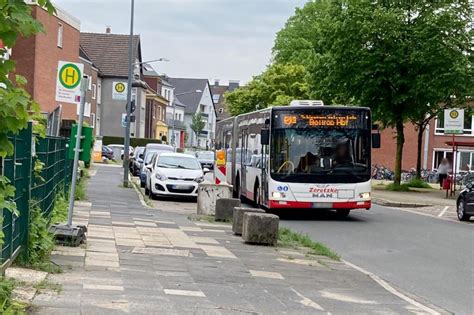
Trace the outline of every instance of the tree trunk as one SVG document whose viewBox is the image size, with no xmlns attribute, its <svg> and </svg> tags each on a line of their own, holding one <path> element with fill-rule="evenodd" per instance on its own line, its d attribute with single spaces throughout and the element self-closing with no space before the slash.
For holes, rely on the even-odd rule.
<svg viewBox="0 0 474 315">
<path fill-rule="evenodd" d="M 401 169 L 402 163 L 403 147 L 405 139 L 404 138 L 404 129 L 403 122 L 400 118 L 396 123 L 396 134 L 397 132 L 396 141 L 396 152 L 395 171 L 394 182 L 395 186 L 399 186 L 401 182 Z"/>
<path fill-rule="evenodd" d="M 422 149 L 423 135 L 425 128 L 422 124 L 418 129 L 417 146 L 417 154 L 416 173 L 416 179 L 420 180 L 421 178 L 421 161 Z"/>
</svg>

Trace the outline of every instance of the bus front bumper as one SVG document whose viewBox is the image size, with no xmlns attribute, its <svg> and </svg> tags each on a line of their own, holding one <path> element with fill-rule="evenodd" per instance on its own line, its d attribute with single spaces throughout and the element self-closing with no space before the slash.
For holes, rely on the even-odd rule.
<svg viewBox="0 0 474 315">
<path fill-rule="evenodd" d="M 290 201 L 274 200 L 270 200 L 268 205 L 270 209 L 296 208 L 329 209 L 367 209 L 367 210 L 371 208 L 371 200 L 361 201 L 339 202 L 310 202 Z"/>
</svg>

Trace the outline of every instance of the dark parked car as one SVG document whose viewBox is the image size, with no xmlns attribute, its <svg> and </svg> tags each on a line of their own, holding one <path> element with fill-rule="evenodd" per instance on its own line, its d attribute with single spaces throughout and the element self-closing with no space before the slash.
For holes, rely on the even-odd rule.
<svg viewBox="0 0 474 315">
<path fill-rule="evenodd" d="M 145 147 L 136 147 L 134 151 L 134 154 L 130 162 L 130 172 L 135 176 L 139 176 L 142 163 L 143 163 L 143 157 L 142 155 L 144 151 Z"/>
<path fill-rule="evenodd" d="M 215 159 L 215 155 L 213 151 L 198 151 L 200 152 L 196 152 L 196 156 L 200 163 L 203 169 L 206 168 L 210 170 L 212 170 L 214 167 Z"/>
<path fill-rule="evenodd" d="M 457 216 L 460 221 L 468 221 L 472 215 L 474 217 L 474 175 L 468 175 L 464 181 L 465 187 L 460 193 L 457 200 Z"/>
<path fill-rule="evenodd" d="M 102 146 L 102 155 L 103 159 L 104 157 L 110 160 L 113 160 L 114 157 L 113 150 L 106 146 Z"/>
</svg>

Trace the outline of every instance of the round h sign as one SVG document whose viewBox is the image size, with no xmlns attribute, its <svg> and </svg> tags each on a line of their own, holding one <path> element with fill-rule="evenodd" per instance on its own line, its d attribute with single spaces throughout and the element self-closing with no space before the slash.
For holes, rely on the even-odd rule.
<svg viewBox="0 0 474 315">
<path fill-rule="evenodd" d="M 115 87 L 116 92 L 121 93 L 125 91 L 125 84 L 124 84 L 120 82 L 116 84 Z"/>
<path fill-rule="evenodd" d="M 81 80 L 81 72 L 79 68 L 74 64 L 70 63 L 68 63 L 62 66 L 59 72 L 59 81 L 64 88 L 68 89 L 72 89 L 76 88 L 79 84 Z"/>
</svg>

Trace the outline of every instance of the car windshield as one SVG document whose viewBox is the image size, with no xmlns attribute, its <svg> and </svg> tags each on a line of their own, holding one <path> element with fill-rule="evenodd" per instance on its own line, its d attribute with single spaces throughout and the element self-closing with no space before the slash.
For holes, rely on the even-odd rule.
<svg viewBox="0 0 474 315">
<path fill-rule="evenodd" d="M 163 168 L 175 168 L 182 169 L 199 170 L 201 169 L 201 165 L 199 163 L 195 158 L 183 156 L 160 156 L 157 162 L 157 166 Z"/>
<path fill-rule="evenodd" d="M 214 160 L 214 153 L 212 152 L 201 152 L 197 153 L 197 155 L 198 159 L 207 160 Z"/>
<path fill-rule="evenodd" d="M 139 157 L 139 155 L 143 153 L 144 149 L 145 148 L 137 148 L 135 151 L 135 155 L 138 159 Z"/>
<path fill-rule="evenodd" d="M 366 181 L 370 180 L 370 134 L 369 130 L 347 129 L 286 128 L 288 129 L 273 129 L 272 136 L 271 175 L 275 180 L 287 182 L 328 183 L 353 183 Z"/>
</svg>

